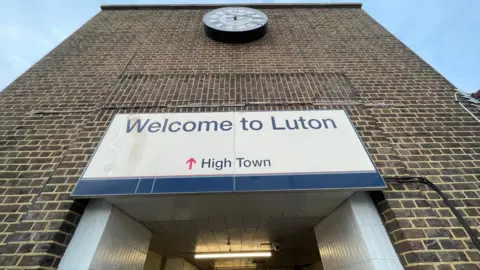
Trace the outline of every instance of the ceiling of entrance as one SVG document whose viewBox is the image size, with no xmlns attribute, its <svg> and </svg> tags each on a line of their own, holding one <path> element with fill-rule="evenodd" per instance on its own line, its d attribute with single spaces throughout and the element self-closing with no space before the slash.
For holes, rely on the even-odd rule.
<svg viewBox="0 0 480 270">
<path fill-rule="evenodd" d="M 289 267 L 312 264 L 320 260 L 317 249 L 313 227 L 322 218 L 318 217 L 293 217 L 287 218 L 274 217 L 270 218 L 237 218 L 233 219 L 225 218 L 178 221 L 157 221 L 145 222 L 143 223 L 155 233 L 150 248 L 155 251 L 168 257 L 183 257 L 202 269 L 227 268 L 266 267 L 270 268 Z M 250 258 L 232 259 L 202 260 L 194 259 L 193 254 L 200 252 L 228 252 L 267 251 L 272 248 L 267 243 L 276 242 L 280 246 L 280 251 L 272 251 L 272 257 L 267 259 L 254 259 Z"/>
</svg>

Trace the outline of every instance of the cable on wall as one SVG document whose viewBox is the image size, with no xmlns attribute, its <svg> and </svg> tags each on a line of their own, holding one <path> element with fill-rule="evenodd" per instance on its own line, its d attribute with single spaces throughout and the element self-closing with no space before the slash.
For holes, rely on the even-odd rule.
<svg viewBox="0 0 480 270">
<path fill-rule="evenodd" d="M 389 177 L 383 179 L 389 183 L 399 183 L 403 184 L 408 183 L 420 183 L 426 185 L 436 192 L 440 196 L 444 202 L 450 209 L 465 230 L 472 241 L 477 250 L 480 250 L 480 243 L 479 239 L 475 235 L 475 233 L 453 204 L 447 197 L 440 188 L 433 183 L 427 179 L 423 177 Z"/>
<path fill-rule="evenodd" d="M 127 104 L 123 104 L 119 106 L 104 106 L 96 109 L 80 110 L 82 109 L 72 110 L 33 110 L 26 113 L 27 115 L 50 114 L 79 113 L 90 113 L 102 110 L 140 109 L 179 108 L 201 109 L 208 108 L 226 108 L 231 107 L 264 106 L 297 106 L 301 105 L 308 106 L 321 106 L 334 105 L 347 106 L 354 105 L 370 107 L 384 107 L 397 108 L 406 107 L 406 105 L 397 103 L 371 102 L 341 101 L 343 100 L 335 101 L 328 101 L 322 102 L 309 100 L 303 101 L 297 101 L 248 101 L 236 103 L 228 102 L 222 102 L 211 104 L 192 103 L 180 104 L 172 104 L 164 103 L 156 105 Z"/>
</svg>

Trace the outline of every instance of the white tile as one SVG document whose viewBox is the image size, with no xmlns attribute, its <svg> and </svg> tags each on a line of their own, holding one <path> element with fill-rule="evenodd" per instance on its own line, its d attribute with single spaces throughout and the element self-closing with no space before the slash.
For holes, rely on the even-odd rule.
<svg viewBox="0 0 480 270">
<path fill-rule="evenodd" d="M 368 194 L 361 192 L 355 194 L 332 213 L 317 224 L 314 229 L 323 265 L 325 270 L 336 270 L 340 269 L 347 270 L 399 270 L 403 269 L 386 231 L 376 208 Z"/>
<path fill-rule="evenodd" d="M 373 260 L 372 262 L 375 268 L 373 269 L 378 270 L 382 269 L 387 270 L 403 270 L 403 268 L 399 260 Z"/>
<path fill-rule="evenodd" d="M 87 207 L 82 219 L 72 240 L 76 244 L 68 246 L 66 253 L 60 264 L 59 269 L 78 270 L 128 269 L 137 269 L 142 270 L 145 261 L 149 243 L 152 233 L 141 224 L 132 219 L 122 212 L 103 200 L 93 200 Z"/>
</svg>

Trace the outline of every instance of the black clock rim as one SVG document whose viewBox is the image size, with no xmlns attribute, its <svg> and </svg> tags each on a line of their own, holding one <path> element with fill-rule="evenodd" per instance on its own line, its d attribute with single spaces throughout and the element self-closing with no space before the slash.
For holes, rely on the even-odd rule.
<svg viewBox="0 0 480 270">
<path fill-rule="evenodd" d="M 267 30 L 267 23 L 257 28 L 251 30 L 243 31 L 225 31 L 213 28 L 204 23 L 204 27 L 206 35 L 211 39 L 225 43 L 246 43 L 251 42 L 257 40 L 261 38 L 266 34 Z"/>
</svg>

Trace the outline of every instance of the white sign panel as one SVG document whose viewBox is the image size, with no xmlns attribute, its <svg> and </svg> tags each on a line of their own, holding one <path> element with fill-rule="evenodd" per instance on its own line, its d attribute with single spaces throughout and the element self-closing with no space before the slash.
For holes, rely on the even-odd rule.
<svg viewBox="0 0 480 270">
<path fill-rule="evenodd" d="M 384 187 L 385 184 L 376 170 L 347 116 L 343 110 L 327 110 L 323 111 L 282 111 L 203 113 L 127 114 L 116 115 L 76 188 L 73 195 L 81 196 L 91 194 L 135 194 L 201 192 L 258 191 L 313 189 L 352 188 L 363 189 Z"/>
</svg>

